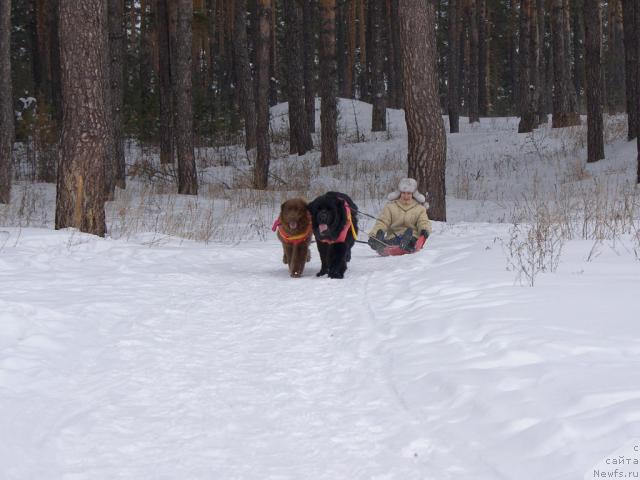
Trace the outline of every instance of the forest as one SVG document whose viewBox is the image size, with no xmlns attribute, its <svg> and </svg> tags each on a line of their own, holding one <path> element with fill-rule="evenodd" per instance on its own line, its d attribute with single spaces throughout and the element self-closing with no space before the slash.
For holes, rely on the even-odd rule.
<svg viewBox="0 0 640 480">
<path fill-rule="evenodd" d="M 125 188 L 128 173 L 123 146 L 129 141 L 158 150 L 161 171 L 174 177 L 178 194 L 198 194 L 198 173 L 193 150 L 197 148 L 243 143 L 252 166 L 254 189 L 269 189 L 270 142 L 269 108 L 283 101 L 288 103 L 290 153 L 302 155 L 314 148 L 321 150 L 321 166 L 339 164 L 336 98 L 354 99 L 373 104 L 372 131 L 386 131 L 386 108 L 405 109 L 409 138 L 408 171 L 432 197 L 432 216 L 446 219 L 444 178 L 446 141 L 440 113 L 448 116 L 449 134 L 458 133 L 461 114 L 474 124 L 482 117 L 519 116 L 518 133 L 529 132 L 550 120 L 554 129 L 580 124 L 584 112 L 588 128 L 588 163 L 604 158 L 603 114 L 627 113 L 629 141 L 638 137 L 638 7 L 633 0 L 443 0 L 424 2 L 412 0 L 117 0 L 85 2 L 78 8 L 73 2 L 36 0 L 15 1 L 3 0 L 0 89 L 0 202 L 9 202 L 12 178 L 57 183 L 56 227 L 72 226 L 103 235 L 105 230 L 103 215 L 79 223 L 71 214 L 83 202 L 83 217 L 103 209 L 102 202 L 112 199 L 116 188 Z M 320 98 L 320 125 L 315 125 L 316 97 Z M 84 134 L 91 140 L 76 145 Z M 315 144 L 311 134 L 321 132 Z"/>
</svg>

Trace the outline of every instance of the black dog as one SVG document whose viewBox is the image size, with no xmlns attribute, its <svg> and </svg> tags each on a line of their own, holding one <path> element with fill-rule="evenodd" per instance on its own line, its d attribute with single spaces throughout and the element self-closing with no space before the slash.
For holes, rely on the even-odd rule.
<svg viewBox="0 0 640 480">
<path fill-rule="evenodd" d="M 351 249 L 354 245 L 358 230 L 357 219 L 358 208 L 348 195 L 337 192 L 328 192 L 313 200 L 307 207 L 311 213 L 313 232 L 316 240 L 321 262 L 321 269 L 317 276 L 328 274 L 330 278 L 343 278 L 351 257 Z"/>
</svg>

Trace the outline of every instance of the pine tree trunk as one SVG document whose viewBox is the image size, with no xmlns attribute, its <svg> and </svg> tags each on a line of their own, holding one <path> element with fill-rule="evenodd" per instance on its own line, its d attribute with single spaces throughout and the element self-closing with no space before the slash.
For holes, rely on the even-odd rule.
<svg viewBox="0 0 640 480">
<path fill-rule="evenodd" d="M 115 185 L 124 190 L 126 179 L 124 148 L 124 126 L 123 122 L 124 82 L 125 46 L 124 31 L 124 0 L 109 0 L 109 38 L 110 60 L 111 90 L 112 114 L 113 130 L 115 138 Z"/>
<path fill-rule="evenodd" d="M 639 89 L 636 74 L 639 65 L 638 52 L 640 45 L 638 41 L 638 33 L 639 29 L 636 23 L 637 12 L 640 8 L 637 4 L 637 0 L 623 0 L 623 16 L 624 38 L 625 63 L 626 108 L 628 116 L 628 141 L 637 137 L 640 126 L 639 112 L 637 106 L 639 102 Z"/>
<path fill-rule="evenodd" d="M 175 127 L 175 139 L 178 169 L 178 194 L 197 195 L 198 185 L 194 151 L 193 129 L 192 92 L 192 34 L 193 4 L 192 0 L 178 0 L 177 7 L 176 51 L 181 53 L 174 56 L 176 80 L 174 87 L 175 115 L 174 123 Z"/>
<path fill-rule="evenodd" d="M 533 91 L 531 87 L 532 80 L 531 63 L 531 43 L 532 33 L 531 28 L 532 6 L 532 0 L 521 0 L 520 17 L 519 60 L 519 86 L 518 91 L 520 118 L 518 129 L 518 133 L 524 133 L 533 131 L 535 124 L 535 113 L 534 104 L 532 100 L 533 95 Z"/>
<path fill-rule="evenodd" d="M 408 133 L 408 175 L 416 179 L 421 192 L 428 192 L 430 196 L 430 218 L 439 221 L 446 221 L 445 180 L 446 136 L 441 113 L 437 85 L 435 22 L 435 7 L 433 3 L 422 0 L 400 0 L 399 7 L 400 28 L 402 45 L 402 59 L 405 94 L 405 115 Z"/>
<path fill-rule="evenodd" d="M 339 30 L 338 25 L 346 25 L 346 62 L 342 62 L 344 67 L 343 84 L 341 90 L 341 95 L 345 98 L 354 98 L 354 78 L 356 55 L 357 29 L 356 18 L 356 1 L 352 1 L 344 4 L 344 6 L 337 7 L 337 11 L 344 11 L 344 21 L 339 21 L 336 19 L 337 28 L 338 46 L 342 45 L 340 38 L 340 30 L 345 30 L 344 27 Z M 340 63 L 342 47 L 339 47 L 337 53 L 338 71 L 342 70 Z"/>
<path fill-rule="evenodd" d="M 62 119 L 62 105 L 60 79 L 60 57 L 58 35 L 58 20 L 59 4 L 58 0 L 37 0 L 30 3 L 35 17 L 34 21 L 32 66 L 37 100 L 38 111 L 40 120 L 35 127 L 35 133 L 34 137 L 37 160 L 36 180 L 43 182 L 55 182 L 55 173 L 57 164 L 59 131 Z"/>
<path fill-rule="evenodd" d="M 358 6 L 358 38 L 359 60 L 359 74 L 358 81 L 360 93 L 360 99 L 363 101 L 370 102 L 370 63 L 368 49 L 368 16 L 366 6 L 366 0 L 357 0 Z"/>
<path fill-rule="evenodd" d="M 586 74 L 588 139 L 587 144 L 588 162 L 594 162 L 604 158 L 603 125 L 601 75 L 601 45 L 602 41 L 601 8 L 599 0 L 585 0 L 584 20 L 585 30 L 586 63 L 589 67 Z"/>
<path fill-rule="evenodd" d="M 170 14 L 168 0 L 157 0 L 157 23 L 158 53 L 159 65 L 158 69 L 159 99 L 159 114 L 160 158 L 161 164 L 174 164 L 175 153 L 174 138 L 174 107 L 173 90 L 171 69 L 172 59 L 172 53 L 170 21 Z"/>
<path fill-rule="evenodd" d="M 372 47 L 369 54 L 372 58 L 372 85 L 373 93 L 372 126 L 372 131 L 386 131 L 386 100 L 384 78 L 384 52 L 382 40 L 382 36 L 384 21 L 383 12 L 384 4 L 384 0 L 369 0 L 369 8 L 372 24 Z"/>
<path fill-rule="evenodd" d="M 276 80 L 279 76 L 279 64 L 278 66 L 279 59 L 277 53 L 277 46 L 276 23 L 278 10 L 276 6 L 278 0 L 270 0 L 272 5 L 271 16 L 270 54 L 269 98 L 269 105 L 274 107 L 278 102 L 278 85 Z"/>
<path fill-rule="evenodd" d="M 459 55 L 460 51 L 459 43 L 460 37 L 460 24 L 458 0 L 449 0 L 448 9 L 448 74 L 448 109 L 450 133 L 459 133 L 459 107 L 460 109 L 459 91 L 460 69 Z"/>
<path fill-rule="evenodd" d="M 233 45 L 235 56 L 235 65 L 236 77 L 238 84 L 238 99 L 241 111 L 244 119 L 245 131 L 245 147 L 247 151 L 256 148 L 256 107 L 254 95 L 254 89 L 250 62 L 249 58 L 247 33 L 246 16 L 247 9 L 246 0 L 235 0 L 235 6 Z"/>
<path fill-rule="evenodd" d="M 303 155 L 312 149 L 313 145 L 306 118 L 304 99 L 304 61 L 302 48 L 303 44 L 302 27 L 302 6 L 295 0 L 284 0 L 285 19 L 287 31 L 286 32 L 288 49 L 286 54 L 288 79 L 287 78 L 290 138 L 290 153 L 297 153 Z"/>
<path fill-rule="evenodd" d="M 575 93 L 569 72 L 569 52 L 565 34 L 565 2 L 562 0 L 552 0 L 552 16 L 551 20 L 552 30 L 554 83 L 553 98 L 553 109 L 552 128 L 559 128 L 580 124 L 580 119 L 576 109 Z"/>
<path fill-rule="evenodd" d="M 304 64 L 305 109 L 310 134 L 316 131 L 315 120 L 315 90 L 314 86 L 315 70 L 315 29 L 314 25 L 315 13 L 315 0 L 303 0 L 303 24 Z"/>
<path fill-rule="evenodd" d="M 258 26 L 256 47 L 257 81 L 257 154 L 254 171 L 254 188 L 263 190 L 267 188 L 270 159 L 269 128 L 269 87 L 271 30 L 271 17 L 273 13 L 271 0 L 258 0 L 257 6 L 258 10 L 257 15 Z"/>
<path fill-rule="evenodd" d="M 337 88 L 336 55 L 335 18 L 336 0 L 319 0 L 321 26 L 320 37 L 320 85 L 321 107 L 321 166 L 338 165 L 337 120 Z"/>
<path fill-rule="evenodd" d="M 584 32 L 583 11 L 584 7 L 583 0 L 572 0 L 570 7 L 570 11 L 573 34 L 571 47 L 573 51 L 573 68 L 572 73 L 574 90 L 576 98 L 576 112 L 583 111 L 584 99 L 583 93 L 585 84 L 584 46 Z"/>
<path fill-rule="evenodd" d="M 403 76 L 401 72 L 403 71 L 402 64 L 402 54 L 400 42 L 399 16 L 398 9 L 399 0 L 389 0 L 390 4 L 389 26 L 390 32 L 390 48 L 393 53 L 388 57 L 394 61 L 390 66 L 394 73 L 395 77 L 395 81 L 393 82 L 394 88 L 390 95 L 390 104 L 393 108 L 400 109 L 404 108 L 404 93 Z"/>
<path fill-rule="evenodd" d="M 107 4 L 99 0 L 85 0 L 81 3 L 71 0 L 60 0 L 60 40 L 62 69 L 63 121 L 60 159 L 58 172 L 55 229 L 74 227 L 83 232 L 104 236 L 106 232 L 104 202 L 104 166 L 107 154 L 106 137 L 108 133 L 107 115 L 109 115 L 109 106 L 105 104 L 109 75 L 106 71 L 108 49 Z"/>
<path fill-rule="evenodd" d="M 606 64 L 607 64 L 606 73 L 607 101 L 608 113 L 613 114 L 623 111 L 625 103 L 624 74 L 624 38 L 622 20 L 622 7 L 621 0 L 609 0 L 608 9 L 608 44 Z"/>
<path fill-rule="evenodd" d="M 536 0 L 537 21 L 538 31 L 538 39 L 537 43 L 538 57 L 537 67 L 538 71 L 537 98 L 537 109 L 538 125 L 545 124 L 548 122 L 547 115 L 548 111 L 546 98 L 548 95 L 548 88 L 549 81 L 547 64 L 549 60 L 546 56 L 545 39 L 546 35 L 545 18 L 545 4 L 544 0 Z"/>
<path fill-rule="evenodd" d="M 487 7 L 486 0 L 477 0 L 477 14 L 478 36 L 478 110 L 479 116 L 487 116 L 489 107 L 488 75 L 489 65 L 487 60 L 488 50 L 488 39 L 490 38 L 487 34 L 488 25 L 486 13 Z"/>
<path fill-rule="evenodd" d="M 468 88 L 468 95 L 467 99 L 468 107 L 469 123 L 479 122 L 479 102 L 478 93 L 479 83 L 478 79 L 479 75 L 479 71 L 478 67 L 479 63 L 478 33 L 477 14 L 477 0 L 467 0 L 466 17 L 467 24 L 469 28 L 469 53 Z"/>
<path fill-rule="evenodd" d="M 12 176 L 12 155 L 14 136 L 14 119 L 12 95 L 11 60 L 11 0 L 0 1 L 0 204 L 10 204 Z"/>
</svg>

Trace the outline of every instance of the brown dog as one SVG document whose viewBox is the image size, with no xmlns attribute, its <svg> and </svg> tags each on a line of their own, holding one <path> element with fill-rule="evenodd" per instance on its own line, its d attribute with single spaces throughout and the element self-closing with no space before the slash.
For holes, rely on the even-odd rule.
<svg viewBox="0 0 640 480">
<path fill-rule="evenodd" d="M 277 231 L 277 235 L 283 246 L 283 262 L 289 266 L 290 277 L 300 277 L 304 271 L 305 263 L 310 261 L 310 255 L 309 246 L 312 235 L 312 230 L 310 213 L 307 209 L 307 202 L 300 198 L 294 198 L 286 201 L 282 204 L 280 214 L 273 226 L 273 230 Z"/>
</svg>

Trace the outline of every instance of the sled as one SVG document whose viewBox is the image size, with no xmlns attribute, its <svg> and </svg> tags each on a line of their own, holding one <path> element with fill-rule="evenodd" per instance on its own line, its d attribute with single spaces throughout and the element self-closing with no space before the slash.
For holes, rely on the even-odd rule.
<svg viewBox="0 0 640 480">
<path fill-rule="evenodd" d="M 422 235 L 416 240 L 415 250 L 406 250 L 397 245 L 390 245 L 381 250 L 377 251 L 380 256 L 398 256 L 402 255 L 415 253 L 421 250 L 426 242 L 426 238 Z"/>
</svg>

